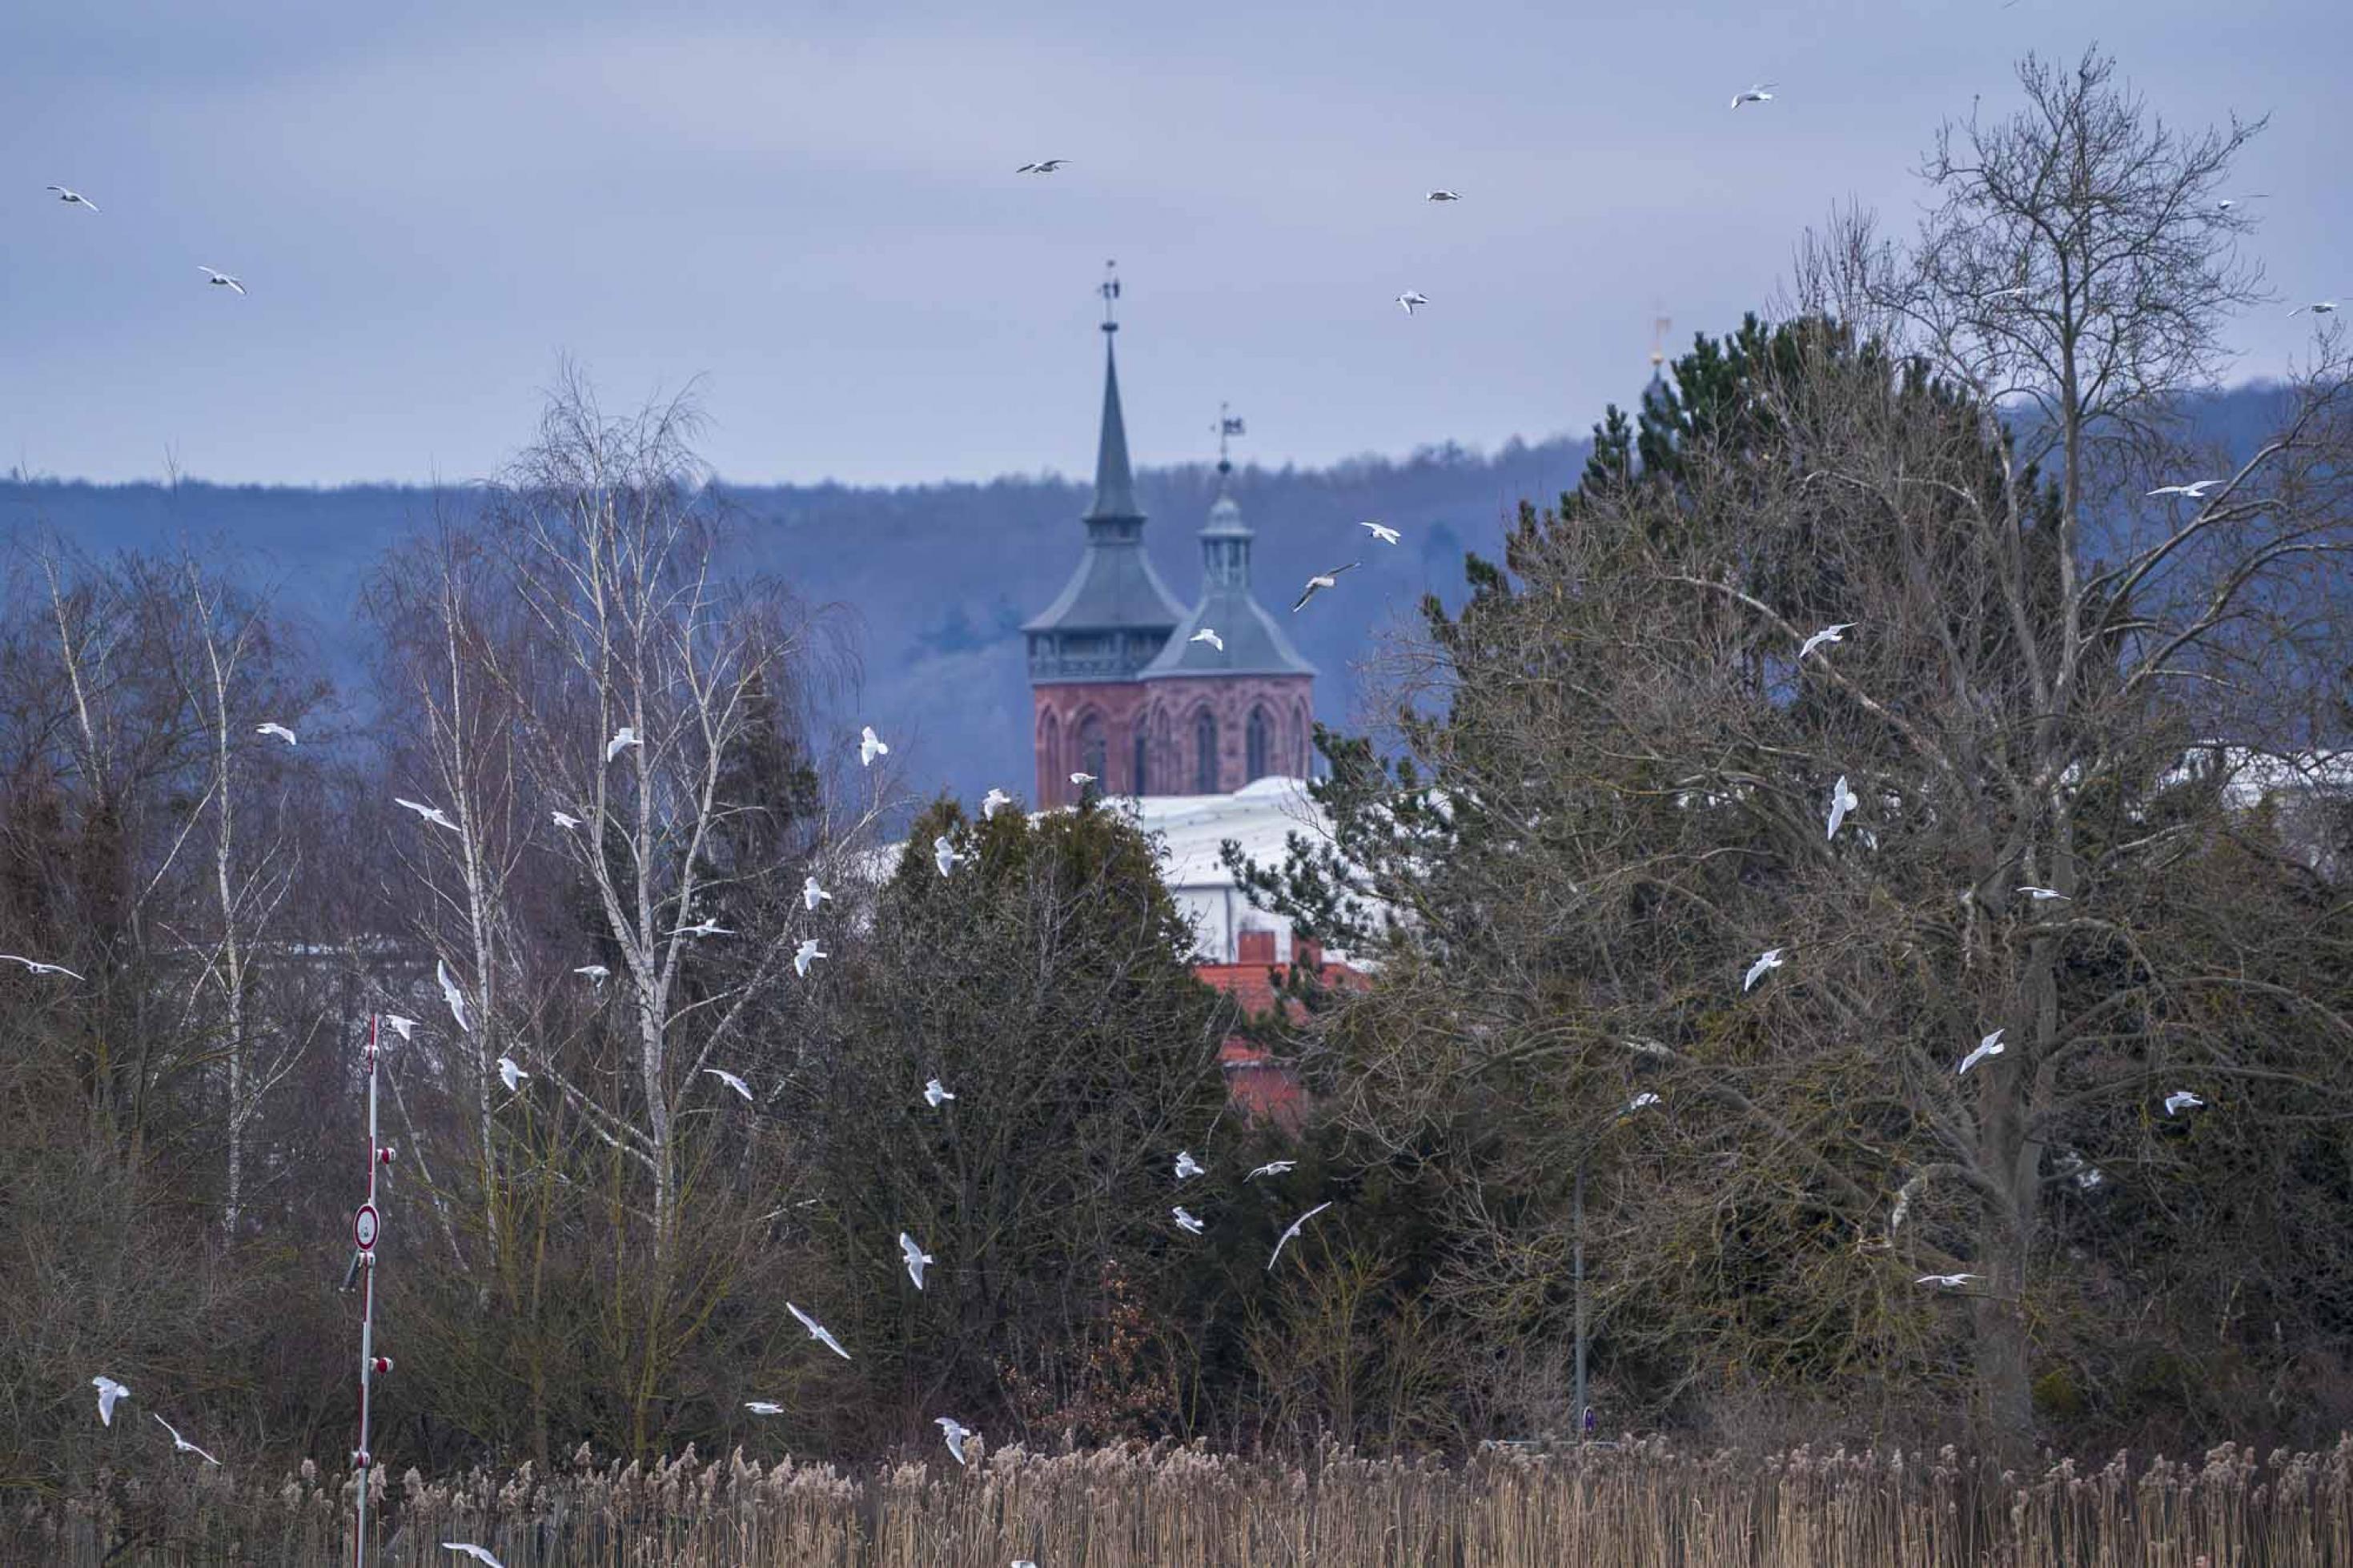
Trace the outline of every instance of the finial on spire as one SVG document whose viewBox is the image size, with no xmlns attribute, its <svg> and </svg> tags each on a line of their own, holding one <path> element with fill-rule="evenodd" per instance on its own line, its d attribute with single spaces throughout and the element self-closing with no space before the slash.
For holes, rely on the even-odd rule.
<svg viewBox="0 0 2353 1568">
<path fill-rule="evenodd" d="M 1114 310 L 1115 302 L 1120 295 L 1120 282 L 1116 277 L 1116 260 L 1106 260 L 1104 279 L 1098 290 L 1104 301 L 1105 316 L 1102 330 L 1108 334 L 1118 331 Z"/>
<path fill-rule="evenodd" d="M 1241 417 L 1228 414 L 1229 405 L 1221 400 L 1219 419 L 1212 428 L 1219 439 L 1218 469 L 1220 474 L 1230 472 L 1228 446 L 1229 438 L 1246 434 L 1245 422 Z"/>
</svg>

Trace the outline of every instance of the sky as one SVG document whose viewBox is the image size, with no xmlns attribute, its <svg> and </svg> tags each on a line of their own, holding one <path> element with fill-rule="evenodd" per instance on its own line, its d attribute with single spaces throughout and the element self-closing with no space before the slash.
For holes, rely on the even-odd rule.
<svg viewBox="0 0 2353 1568">
<path fill-rule="evenodd" d="M 896 483 L 1091 468 L 1100 387 L 1099 284 L 1107 258 L 1122 275 L 1121 383 L 1139 464 L 1203 458 L 1221 400 L 1249 421 L 1244 453 L 1269 465 L 1578 431 L 1642 384 L 1655 316 L 1683 342 L 1766 302 L 1804 230 L 1852 202 L 1909 231 L 1926 197 L 1915 172 L 1939 120 L 2017 102 L 2013 61 L 2029 48 L 2071 59 L 2094 42 L 2176 124 L 2271 115 L 2240 176 L 2263 224 L 2253 246 L 2284 302 L 2236 324 L 2239 376 L 2282 374 L 2309 335 L 2286 302 L 2353 293 L 2353 186 L 2338 86 L 2353 30 L 2344 0 L 1661 0 L 1608 6 L 1466 0 L 1420 6 L 1197 0 L 1187 6 L 823 0 L 758 4 L 427 0 L 335 7 L 292 0 L 10 0 L 0 32 L 0 469 L 112 481 L 181 473 L 227 482 L 462 481 L 488 475 L 532 434 L 541 396 L 568 355 L 616 406 L 692 387 L 710 420 L 702 453 L 730 481 Z M 1730 110 L 1733 93 L 1764 79 L 1776 100 Z M 243 279 L 248 298 L 206 285 L 201 265 Z M 1068 158 L 1050 178 L 1016 176 L 1017 163 Z M 58 203 L 52 182 L 89 195 L 98 213 Z M 1394 300 L 1409 288 L 1431 302 L 1409 320 Z"/>
</svg>

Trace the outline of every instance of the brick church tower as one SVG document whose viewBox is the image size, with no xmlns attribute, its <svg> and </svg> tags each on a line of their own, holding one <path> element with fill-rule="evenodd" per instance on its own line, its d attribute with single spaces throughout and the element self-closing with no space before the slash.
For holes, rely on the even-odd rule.
<svg viewBox="0 0 2353 1568">
<path fill-rule="evenodd" d="M 1164 795 L 1229 793 L 1268 773 L 1305 778 L 1310 765 L 1313 669 L 1250 592 L 1250 531 L 1227 489 L 1231 468 L 1220 450 L 1219 493 L 1202 533 L 1204 597 L 1189 615 L 1169 593 L 1145 552 L 1116 377 L 1113 312 L 1119 284 L 1104 281 L 1106 370 L 1093 500 L 1083 520 L 1087 536 L 1079 566 L 1054 603 L 1026 624 L 1039 809 L 1075 803 L 1074 771 L 1095 775 L 1094 790 L 1112 795 Z M 1217 632 L 1225 648 L 1188 640 L 1204 626 Z"/>
</svg>

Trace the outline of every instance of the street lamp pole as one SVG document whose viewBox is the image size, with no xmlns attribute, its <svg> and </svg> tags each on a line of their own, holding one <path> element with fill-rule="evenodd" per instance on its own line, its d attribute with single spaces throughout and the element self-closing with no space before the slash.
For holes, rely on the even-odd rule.
<svg viewBox="0 0 2353 1568">
<path fill-rule="evenodd" d="M 363 1309 L 361 1330 L 357 1445 L 351 1457 L 357 1478 L 353 1568 L 365 1568 L 368 1527 L 367 1506 L 372 1456 L 369 1447 L 372 1376 L 393 1371 L 392 1358 L 375 1356 L 373 1349 L 375 1247 L 381 1231 L 377 1198 L 377 1172 L 391 1162 L 395 1151 L 380 1143 L 377 1108 L 377 1077 L 380 1018 L 371 1015 L 365 1053 L 368 1150 L 366 1198 L 353 1215 L 353 1231 L 355 1249 L 345 1289 L 356 1282 L 362 1292 Z"/>
</svg>

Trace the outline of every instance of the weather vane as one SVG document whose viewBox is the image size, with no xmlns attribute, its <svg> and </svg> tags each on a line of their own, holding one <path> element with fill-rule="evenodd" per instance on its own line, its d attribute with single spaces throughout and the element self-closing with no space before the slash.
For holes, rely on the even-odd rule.
<svg viewBox="0 0 2353 1568">
<path fill-rule="evenodd" d="M 1219 468 L 1221 472 L 1229 468 L 1228 446 L 1229 439 L 1245 434 L 1245 421 L 1241 417 L 1229 416 L 1228 404 L 1221 400 L 1219 418 L 1212 430 L 1219 438 Z"/>
<path fill-rule="evenodd" d="M 1104 279 L 1098 290 L 1104 301 L 1105 317 L 1103 330 L 1108 332 L 1117 331 L 1114 311 L 1114 304 L 1120 296 L 1121 287 L 1115 272 L 1116 260 L 1106 260 Z"/>
</svg>

